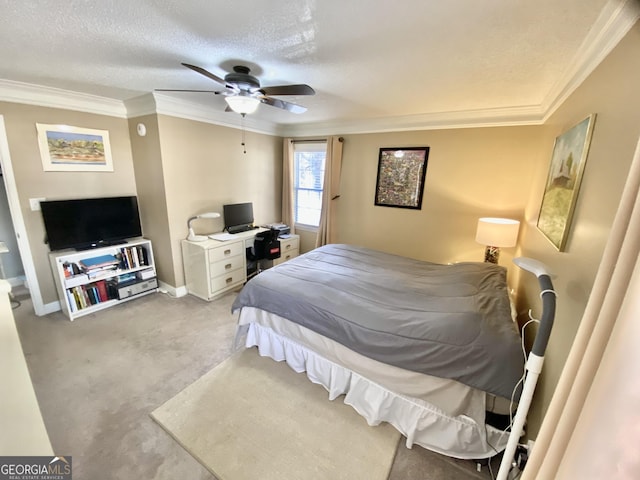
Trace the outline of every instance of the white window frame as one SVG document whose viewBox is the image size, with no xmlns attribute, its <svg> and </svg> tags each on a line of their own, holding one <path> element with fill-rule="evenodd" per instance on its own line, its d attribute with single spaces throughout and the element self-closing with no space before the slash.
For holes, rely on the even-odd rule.
<svg viewBox="0 0 640 480">
<path fill-rule="evenodd" d="M 294 174 L 293 194 L 294 208 L 294 218 L 295 228 L 305 231 L 317 231 L 320 225 L 316 225 L 304 223 L 299 223 L 297 220 L 297 197 L 298 199 L 297 190 L 297 171 L 296 152 L 321 152 L 325 154 L 325 169 L 326 167 L 326 154 L 327 144 L 326 140 L 318 140 L 320 141 L 302 142 L 294 142 L 294 158 L 293 162 Z M 324 188 L 324 173 L 322 180 L 321 199 Z"/>
</svg>

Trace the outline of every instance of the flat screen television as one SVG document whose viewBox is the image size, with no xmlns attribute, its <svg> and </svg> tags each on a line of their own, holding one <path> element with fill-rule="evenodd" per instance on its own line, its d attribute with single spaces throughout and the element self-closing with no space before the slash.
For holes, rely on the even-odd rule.
<svg viewBox="0 0 640 480">
<path fill-rule="evenodd" d="M 223 212 L 225 228 L 229 233 L 235 233 L 252 229 L 254 220 L 253 213 L 253 207 L 251 202 L 244 202 L 246 203 L 227 204 L 223 206 Z"/>
<path fill-rule="evenodd" d="M 138 204 L 135 196 L 95 198 L 45 201 L 40 203 L 48 243 L 51 251 L 72 248 L 80 250 L 110 245 L 120 243 L 127 239 L 142 236 L 142 231 L 139 216 Z"/>
</svg>

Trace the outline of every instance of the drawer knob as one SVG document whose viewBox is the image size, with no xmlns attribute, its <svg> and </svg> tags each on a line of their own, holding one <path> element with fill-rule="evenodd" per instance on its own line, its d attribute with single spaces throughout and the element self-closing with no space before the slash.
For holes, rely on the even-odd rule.
<svg viewBox="0 0 640 480">
<path fill-rule="evenodd" d="M 288 244 L 284 247 L 287 249 L 291 248 L 291 244 Z"/>
<path fill-rule="evenodd" d="M 228 284 L 232 282 L 232 278 L 231 277 L 226 279 L 226 283 Z"/>
<path fill-rule="evenodd" d="M 232 266 L 232 264 L 226 264 L 225 266 L 225 270 L 226 268 L 227 270 L 231 268 Z"/>
<path fill-rule="evenodd" d="M 228 255 L 232 252 L 230 251 L 232 250 L 228 249 L 224 251 L 224 255 Z"/>
</svg>

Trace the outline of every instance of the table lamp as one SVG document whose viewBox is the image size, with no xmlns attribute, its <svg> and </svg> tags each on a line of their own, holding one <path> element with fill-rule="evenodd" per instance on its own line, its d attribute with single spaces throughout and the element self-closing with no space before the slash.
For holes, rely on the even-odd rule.
<svg viewBox="0 0 640 480">
<path fill-rule="evenodd" d="M 478 220 L 476 236 L 475 241 L 486 246 L 484 260 L 486 262 L 497 264 L 499 259 L 500 247 L 511 247 L 516 246 L 520 222 L 516 220 L 501 218 L 493 218 L 485 217 Z"/>
<path fill-rule="evenodd" d="M 208 239 L 208 235 L 196 235 L 193 230 L 192 225 L 192 221 L 197 219 L 204 218 L 216 218 L 220 217 L 220 214 L 216 212 L 205 212 L 189 218 L 188 223 L 188 235 L 187 240 L 192 241 L 204 241 Z"/>
</svg>

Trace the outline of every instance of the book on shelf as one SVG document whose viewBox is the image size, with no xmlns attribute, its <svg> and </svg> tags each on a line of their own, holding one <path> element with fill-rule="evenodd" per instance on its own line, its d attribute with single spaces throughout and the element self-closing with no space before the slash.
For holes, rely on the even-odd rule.
<svg viewBox="0 0 640 480">
<path fill-rule="evenodd" d="M 119 275 L 116 280 L 117 283 L 120 284 L 131 282 L 136 280 L 137 278 L 135 271 L 134 273 L 130 273 Z"/>
<path fill-rule="evenodd" d="M 71 311 L 73 312 L 116 298 L 115 292 L 109 292 L 107 281 L 105 280 L 101 280 L 96 282 L 84 285 L 75 286 L 66 290 Z"/>
<path fill-rule="evenodd" d="M 86 308 L 86 303 L 82 287 L 80 286 L 76 286 L 71 289 L 72 294 L 77 310 L 82 310 L 80 309 Z"/>
<path fill-rule="evenodd" d="M 109 299 L 113 299 L 118 298 L 118 285 L 116 279 L 109 279 L 109 280 L 105 282 Z"/>
<path fill-rule="evenodd" d="M 143 266 L 147 266 L 149 265 L 148 254 L 147 250 L 144 246 L 140 245 L 138 247 L 137 245 L 138 252 L 138 256 L 140 260 L 140 265 Z"/>
<path fill-rule="evenodd" d="M 93 269 L 87 272 L 86 276 L 87 274 L 88 279 L 93 279 L 100 276 L 104 276 L 106 272 L 107 273 L 118 269 L 118 265 L 108 265 L 110 266 L 106 266 L 99 268 Z"/>
<path fill-rule="evenodd" d="M 89 305 L 94 305 L 98 303 L 99 303 L 99 299 L 96 298 L 96 293 L 95 295 L 94 287 L 90 286 L 84 287 L 89 301 Z"/>
<path fill-rule="evenodd" d="M 80 266 L 85 272 L 102 268 L 117 266 L 119 262 L 117 258 L 113 255 L 101 255 L 96 257 L 86 258 L 79 261 Z"/>
<path fill-rule="evenodd" d="M 99 294 L 100 301 L 106 301 L 110 299 L 107 290 L 106 282 L 105 280 L 101 280 L 95 283 Z"/>
<path fill-rule="evenodd" d="M 68 302 L 70 307 L 71 312 L 77 312 L 78 310 L 78 305 L 77 305 L 75 297 L 72 290 L 68 289 L 67 288 L 66 293 L 68 298 Z"/>
<path fill-rule="evenodd" d="M 119 261 L 122 269 L 133 269 L 148 265 L 148 253 L 146 247 L 139 245 L 121 247 L 119 254 Z"/>
</svg>

